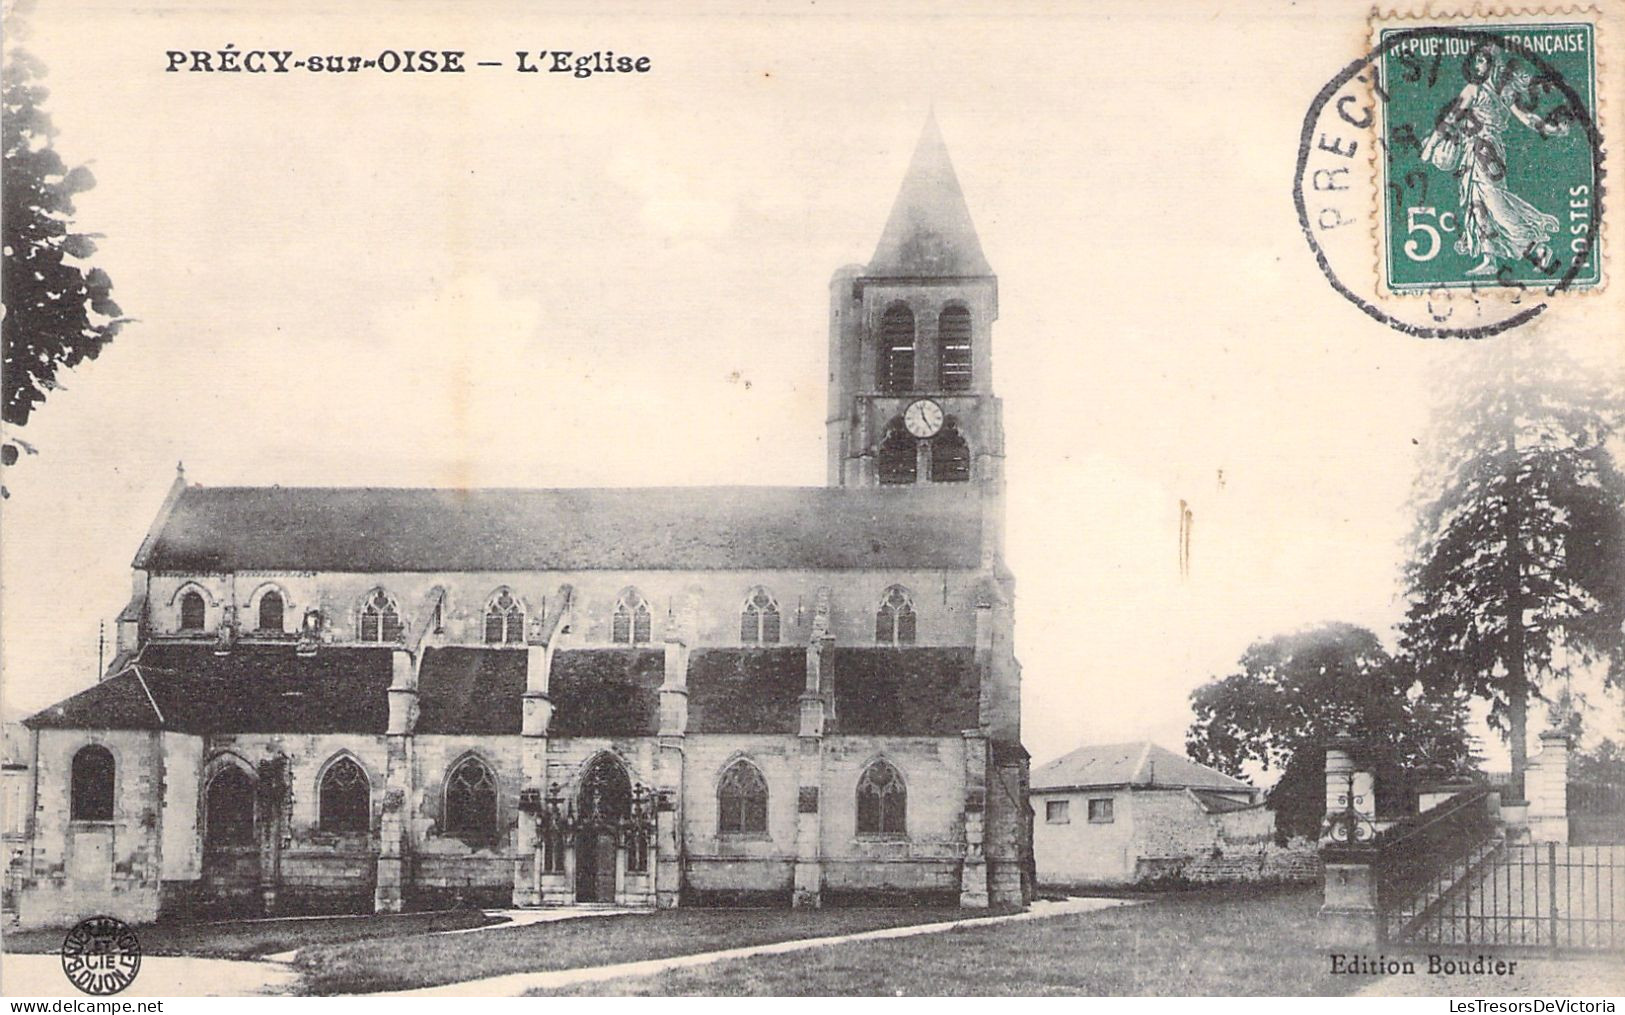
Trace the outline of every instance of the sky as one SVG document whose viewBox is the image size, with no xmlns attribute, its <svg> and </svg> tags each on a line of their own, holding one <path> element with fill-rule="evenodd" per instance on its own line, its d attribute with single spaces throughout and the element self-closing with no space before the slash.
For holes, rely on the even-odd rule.
<svg viewBox="0 0 1625 1015">
<path fill-rule="evenodd" d="M 1366 318 L 1327 285 L 1300 232 L 1290 194 L 1302 117 L 1319 88 L 1363 50 L 1367 5 L 1347 3 L 1044 6 L 799 5 L 690 7 L 681 18 L 656 5 L 343 4 L 45 2 L 41 3 L 21 44 L 45 62 L 58 153 L 93 170 L 99 186 L 78 198 L 80 228 L 103 234 L 96 257 L 133 322 L 97 360 L 70 373 L 21 434 L 40 452 L 8 472 L 0 545 L 2 699 L 9 715 L 38 709 L 95 681 L 98 631 L 129 599 L 129 563 L 176 472 L 204 485 L 561 486 L 760 483 L 822 485 L 828 277 L 841 265 L 869 260 L 926 114 L 934 108 L 1001 293 L 992 378 L 1006 409 L 1010 565 L 1017 577 L 1017 651 L 1024 668 L 1024 738 L 1037 763 L 1083 744 L 1147 738 L 1181 750 L 1193 688 L 1229 671 L 1250 641 L 1332 619 L 1389 631 L 1402 612 L 1399 579 L 1416 451 L 1440 370 L 1473 344 L 1413 339 Z M 384 49 L 459 49 L 509 66 L 460 75 L 166 73 L 166 51 L 227 47 L 370 55 Z M 1618 290 L 1549 312 L 1528 330 L 1592 352 L 1617 336 Z M 513 72 L 514 53 L 561 49 L 650 57 L 649 74 L 574 76 Z M 1177 561 L 1180 501 L 1193 512 L 1190 574 Z"/>
</svg>

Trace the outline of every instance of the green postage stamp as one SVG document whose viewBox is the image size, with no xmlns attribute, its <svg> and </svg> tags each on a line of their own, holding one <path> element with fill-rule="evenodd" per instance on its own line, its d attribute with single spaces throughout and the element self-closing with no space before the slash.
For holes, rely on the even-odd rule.
<svg viewBox="0 0 1625 1015">
<path fill-rule="evenodd" d="M 1560 21 L 1486 24 L 1460 22 L 1418 26 L 1401 23 L 1378 28 L 1376 91 L 1382 119 L 1378 158 L 1383 230 L 1380 255 L 1385 286 L 1395 294 L 1457 288 L 1571 290 L 1597 288 L 1602 280 L 1599 241 L 1601 137 L 1597 122 L 1597 39 L 1593 23 Z"/>
</svg>

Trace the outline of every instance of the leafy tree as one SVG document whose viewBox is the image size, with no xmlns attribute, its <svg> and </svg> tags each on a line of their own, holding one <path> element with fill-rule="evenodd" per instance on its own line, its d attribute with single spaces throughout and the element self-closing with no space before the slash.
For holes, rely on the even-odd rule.
<svg viewBox="0 0 1625 1015">
<path fill-rule="evenodd" d="M 1464 701 L 1457 695 L 1434 700 L 1422 695 L 1412 672 L 1388 653 L 1370 630 L 1345 623 L 1333 623 L 1253 643 L 1241 657 L 1239 671 L 1203 685 L 1191 694 L 1195 720 L 1187 734 L 1187 753 L 1195 760 L 1239 777 L 1248 762 L 1283 774 L 1270 795 L 1280 835 L 1317 835 L 1325 812 L 1324 747 L 1331 738 L 1349 733 L 1364 743 L 1376 778 L 1379 809 L 1386 812 L 1406 805 L 1417 780 L 1449 776 L 1468 769 L 1475 763 L 1466 729 Z"/>
<path fill-rule="evenodd" d="M 1466 693 L 1490 701 L 1490 724 L 1508 735 L 1514 793 L 1521 797 L 1527 758 L 1527 703 L 1570 666 L 1604 666 L 1608 685 L 1625 681 L 1625 482 L 1606 444 L 1620 426 L 1620 404 L 1608 388 L 1557 349 L 1536 339 L 1506 336 L 1468 351 L 1468 358 L 1438 387 L 1452 393 L 1436 410 L 1416 491 L 1418 513 L 1406 573 L 1409 603 L 1400 642 L 1426 685 L 1437 691 Z"/>
<path fill-rule="evenodd" d="M 0 104 L 3 108 L 3 247 L 3 420 L 9 430 L 0 449 L 0 462 L 10 466 L 30 446 L 14 435 L 57 384 L 58 373 L 96 356 L 128 320 L 111 297 L 111 281 L 103 270 L 80 264 L 97 250 L 93 234 L 74 231 L 74 195 L 94 187 L 94 176 L 83 165 L 69 169 L 50 146 L 55 131 L 41 106 L 49 92 L 39 83 L 45 68 L 22 49 L 8 48 L 0 75 Z M 8 33 L 18 24 L 15 16 L 6 18 Z"/>
</svg>

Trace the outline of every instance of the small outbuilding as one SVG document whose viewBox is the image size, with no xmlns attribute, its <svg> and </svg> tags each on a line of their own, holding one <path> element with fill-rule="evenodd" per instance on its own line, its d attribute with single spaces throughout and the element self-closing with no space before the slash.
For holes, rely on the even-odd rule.
<svg viewBox="0 0 1625 1015">
<path fill-rule="evenodd" d="M 1273 837 L 1273 814 L 1264 806 L 1260 789 L 1147 741 L 1083 747 L 1032 771 L 1031 796 L 1035 813 L 1034 852 L 1039 883 L 1057 885 L 1128 885 L 1179 873 L 1195 860 L 1219 856 L 1229 848 L 1246 845 L 1260 850 Z"/>
</svg>

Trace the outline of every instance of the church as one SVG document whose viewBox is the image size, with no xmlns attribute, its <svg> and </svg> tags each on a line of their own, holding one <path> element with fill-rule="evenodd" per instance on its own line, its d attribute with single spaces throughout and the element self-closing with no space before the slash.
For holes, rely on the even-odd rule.
<svg viewBox="0 0 1625 1015">
<path fill-rule="evenodd" d="M 26 719 L 28 838 L 8 876 L 22 926 L 64 925 L 97 913 L 137 922 L 182 915 L 393 911 L 471 904 L 486 906 L 771 904 L 805 907 L 910 898 L 973 907 L 1024 905 L 1033 892 L 1028 757 L 1020 742 L 1020 670 L 1013 651 L 1013 580 L 1004 560 L 1004 443 L 991 349 L 999 292 L 935 121 L 927 122 L 871 262 L 839 268 L 830 283 L 826 486 L 532 489 L 208 487 L 178 475 L 132 562 L 132 596 L 117 620 L 117 654 L 96 685 Z"/>
</svg>

